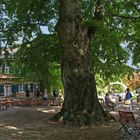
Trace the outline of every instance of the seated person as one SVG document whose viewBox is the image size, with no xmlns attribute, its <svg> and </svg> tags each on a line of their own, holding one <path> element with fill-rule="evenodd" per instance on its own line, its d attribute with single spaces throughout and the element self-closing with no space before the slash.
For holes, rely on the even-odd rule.
<svg viewBox="0 0 140 140">
<path fill-rule="evenodd" d="M 112 109 L 114 111 L 115 106 L 116 106 L 115 102 L 113 102 L 109 96 L 109 93 L 106 93 L 105 100 L 106 105 L 108 109 Z"/>
</svg>

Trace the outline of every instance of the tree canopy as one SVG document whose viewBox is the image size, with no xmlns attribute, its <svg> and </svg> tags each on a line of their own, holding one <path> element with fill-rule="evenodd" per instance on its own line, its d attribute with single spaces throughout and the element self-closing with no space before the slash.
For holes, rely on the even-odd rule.
<svg viewBox="0 0 140 140">
<path fill-rule="evenodd" d="M 42 81 L 43 78 L 47 79 L 51 69 L 58 66 L 59 70 L 61 65 L 62 78 L 65 94 L 64 106 L 61 112 L 65 121 L 75 122 L 79 124 L 83 123 L 89 124 L 93 121 L 92 116 L 98 120 L 104 120 L 100 116 L 102 114 L 96 101 L 97 98 L 96 93 L 96 85 L 93 73 L 101 75 L 106 81 L 120 77 L 125 73 L 132 70 L 127 65 L 128 59 L 132 56 L 134 64 L 138 64 L 140 55 L 138 47 L 139 43 L 140 8 L 140 4 L 139 0 L 129 1 L 131 0 L 113 0 L 108 2 L 107 0 L 95 0 L 97 1 L 89 0 L 59 0 L 61 1 L 49 0 L 44 1 L 42 0 L 2 0 L 0 4 L 1 7 L 0 12 L 1 21 L 0 22 L 0 30 L 2 41 L 5 46 L 11 45 L 14 41 L 20 41 L 22 44 L 17 54 L 17 65 L 19 63 L 23 71 L 30 70 L 30 74 L 34 72 L 39 76 Z M 41 26 L 48 28 L 48 35 L 44 35 Z M 80 89 L 79 82 L 84 79 L 84 83 Z M 89 100 L 91 96 L 94 100 Z M 45 77 L 43 73 L 47 73 Z M 74 100 L 71 104 L 70 100 Z M 73 113 L 77 111 L 77 114 Z M 75 120 L 71 119 L 75 117 Z M 84 98 L 79 98 L 81 96 Z"/>
<path fill-rule="evenodd" d="M 135 58 L 133 59 L 135 63 L 138 58 L 138 54 L 137 47 L 135 47 L 136 43 L 138 46 L 139 24 L 139 2 L 136 1 L 134 2 L 119 0 L 115 1 L 111 1 L 110 4 L 106 1 L 101 1 L 102 5 L 101 6 L 103 17 L 103 21 L 98 21 L 95 18 L 95 10 L 97 6 L 100 1 L 92 1 L 88 0 L 86 1 L 81 1 L 82 12 L 82 16 L 83 20 L 87 26 L 92 26 L 90 27 L 96 26 L 97 32 L 93 41 L 93 59 L 96 66 L 95 68 L 97 73 L 99 73 L 107 77 L 111 76 L 113 73 L 118 74 L 122 73 L 124 70 L 124 66 L 128 59 L 129 55 L 128 50 L 124 45 L 129 45 L 130 50 L 132 50 Z M 60 7 L 57 1 L 39 1 L 35 2 L 31 0 L 22 0 L 18 1 L 14 0 L 6 0 L 1 2 L 1 38 L 4 38 L 5 44 L 10 45 L 15 41 L 20 40 L 25 44 L 29 44 L 34 41 L 34 37 L 37 40 L 42 37 L 43 38 L 41 26 L 45 26 L 45 28 L 49 27 L 49 32 L 55 34 L 55 27 L 59 17 Z M 41 45 L 38 41 L 37 45 Z"/>
</svg>

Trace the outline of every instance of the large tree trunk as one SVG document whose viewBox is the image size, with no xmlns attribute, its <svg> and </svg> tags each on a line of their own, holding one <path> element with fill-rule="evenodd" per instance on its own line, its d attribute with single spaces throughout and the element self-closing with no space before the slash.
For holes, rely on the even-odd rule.
<svg viewBox="0 0 140 140">
<path fill-rule="evenodd" d="M 100 122 L 102 123 L 106 121 L 107 121 L 107 115 L 106 115 L 98 101 L 96 88 L 95 77 L 91 60 L 91 49 L 90 45 L 92 40 L 92 38 L 89 31 L 89 28 L 85 26 L 81 18 L 80 0 L 61 0 L 61 12 L 59 21 L 57 27 L 59 35 L 61 40 L 62 50 L 62 77 L 64 88 L 64 94 L 65 92 L 63 106 L 61 112 L 61 114 L 65 123 L 70 123 L 76 125 L 89 125 L 97 123 L 95 122 Z"/>
</svg>

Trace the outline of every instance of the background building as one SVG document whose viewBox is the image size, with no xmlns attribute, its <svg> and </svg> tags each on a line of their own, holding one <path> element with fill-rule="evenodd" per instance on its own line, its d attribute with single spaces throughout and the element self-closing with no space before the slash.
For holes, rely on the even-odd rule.
<svg viewBox="0 0 140 140">
<path fill-rule="evenodd" d="M 22 95 L 24 96 L 27 90 L 31 93 L 33 93 L 33 92 L 37 87 L 38 89 L 38 84 L 37 84 L 33 82 L 20 82 L 21 80 L 14 74 L 11 66 L 9 65 L 12 63 L 14 54 L 16 51 L 16 50 L 8 48 L 4 49 L 6 48 L 1 48 L 0 55 L 0 96 L 11 96 Z"/>
</svg>

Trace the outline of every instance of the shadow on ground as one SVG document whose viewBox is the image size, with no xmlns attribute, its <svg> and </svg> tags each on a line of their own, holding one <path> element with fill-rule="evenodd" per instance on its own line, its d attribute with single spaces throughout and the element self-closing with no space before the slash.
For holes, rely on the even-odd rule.
<svg viewBox="0 0 140 140">
<path fill-rule="evenodd" d="M 56 108 L 53 107 L 49 108 L 14 108 L 6 110 L 0 110 L 0 140 L 113 140 L 120 140 L 118 130 L 119 127 L 117 123 L 113 123 L 107 126 L 100 126 L 92 128 L 74 128 L 76 127 L 69 128 L 64 126 L 63 123 L 59 122 L 60 123 L 52 122 L 48 122 L 49 118 L 59 111 L 59 108 Z"/>
</svg>

